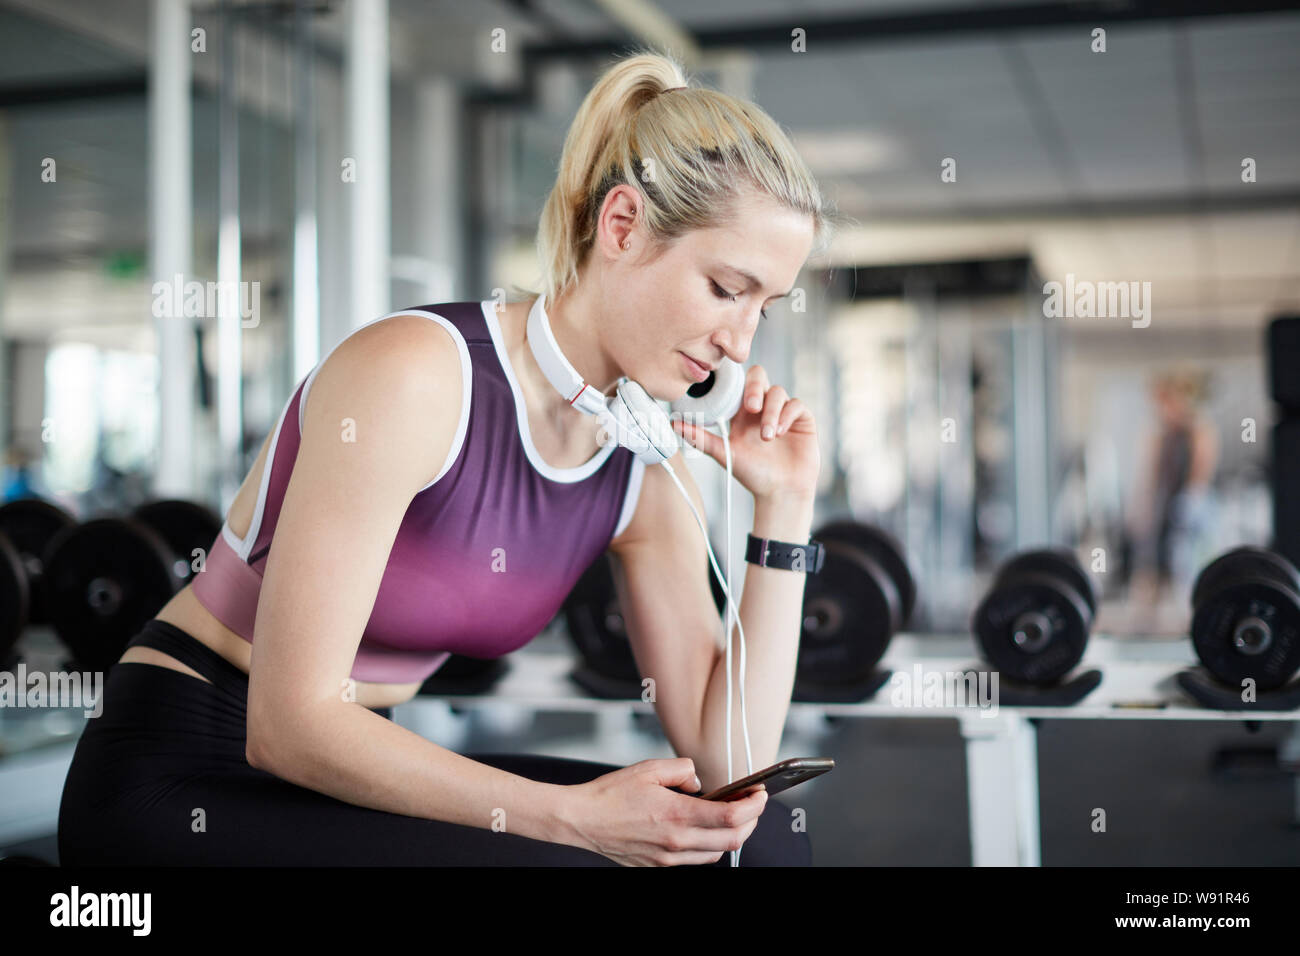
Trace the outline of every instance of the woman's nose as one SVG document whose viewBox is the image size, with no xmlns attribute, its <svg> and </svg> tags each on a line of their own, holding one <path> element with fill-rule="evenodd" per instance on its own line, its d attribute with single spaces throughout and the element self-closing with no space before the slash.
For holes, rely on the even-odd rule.
<svg viewBox="0 0 1300 956">
<path fill-rule="evenodd" d="M 752 343 L 754 330 L 750 327 L 741 330 L 727 329 L 721 330 L 714 338 L 714 344 L 718 346 L 729 359 L 743 365 L 747 359 Z"/>
</svg>

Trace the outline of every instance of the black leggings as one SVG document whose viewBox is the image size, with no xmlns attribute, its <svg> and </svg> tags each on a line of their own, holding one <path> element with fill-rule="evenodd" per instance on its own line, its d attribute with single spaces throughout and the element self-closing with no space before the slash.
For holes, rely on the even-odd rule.
<svg viewBox="0 0 1300 956">
<path fill-rule="evenodd" d="M 177 658 L 213 683 L 168 668 L 139 662 L 115 663 L 104 686 L 101 715 L 90 719 L 78 743 L 64 787 L 59 815 L 58 845 L 61 864 L 75 865 L 428 865 L 617 866 L 596 852 L 492 830 L 392 813 L 354 805 L 286 781 L 248 764 L 245 751 L 248 675 L 179 628 L 154 619 L 128 645 L 153 647 Z M 812 852 L 806 833 L 792 831 L 790 808 L 772 797 L 741 853 L 740 865 L 810 865 Z M 600 763 L 543 756 L 469 753 L 466 757 L 533 780 L 562 785 L 582 783 L 619 768 Z M 193 832 L 197 808 L 202 808 L 206 832 Z M 729 866 L 731 854 L 724 852 L 715 866 Z"/>
</svg>

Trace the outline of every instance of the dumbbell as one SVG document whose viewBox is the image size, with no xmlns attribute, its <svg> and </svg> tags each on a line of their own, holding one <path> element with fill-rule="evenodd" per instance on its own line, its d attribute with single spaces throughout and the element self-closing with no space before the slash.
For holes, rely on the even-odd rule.
<svg viewBox="0 0 1300 956">
<path fill-rule="evenodd" d="M 917 599 L 915 580 L 899 542 L 881 528 L 842 518 L 822 526 L 811 536 L 822 543 L 827 553 L 819 574 L 807 576 L 804 589 L 800 643 L 793 700 L 818 701 L 862 699 L 866 694 L 862 684 L 871 677 L 893 637 L 909 621 Z"/>
<path fill-rule="evenodd" d="M 1225 552 L 1202 569 L 1193 586 L 1191 635 L 1195 652 L 1206 669 L 1217 679 L 1237 689 L 1249 678 L 1260 691 L 1276 689 L 1287 683 L 1300 666 L 1300 571 L 1282 555 L 1260 547 L 1242 546 Z"/>
<path fill-rule="evenodd" d="M 221 529 L 221 519 L 205 506 L 181 500 L 162 500 L 143 505 L 126 518 L 99 518 L 60 532 L 50 543 L 45 558 L 45 595 L 49 602 L 50 622 L 80 668 L 106 671 L 122 654 L 127 643 L 196 572 Z"/>
<path fill-rule="evenodd" d="M 21 636 L 28 622 L 30 603 L 30 593 L 26 570 L 19 553 L 4 535 L 0 535 L 0 668 L 5 667 L 14 645 Z"/>
<path fill-rule="evenodd" d="M 76 524 L 75 518 L 63 509 L 41 499 L 27 498 L 9 502 L 0 507 L 0 664 L 6 659 L 27 625 L 46 623 L 48 619 L 43 586 L 43 556 L 48 543 L 61 531 Z"/>
<path fill-rule="evenodd" d="M 915 582 L 899 544 L 884 530 L 842 519 L 819 529 L 812 537 L 824 544 L 828 555 L 820 573 L 806 577 L 794 700 L 860 700 L 866 693 L 862 683 L 870 677 L 894 634 L 905 624 L 916 602 Z M 563 606 L 568 633 L 580 657 L 571 679 L 598 697 L 639 697 L 641 678 L 630 645 L 607 554 L 600 556 L 581 576 Z M 711 573 L 711 588 L 719 614 L 725 618 L 725 594 Z M 747 565 L 737 561 L 732 570 L 738 578 Z"/>
<path fill-rule="evenodd" d="M 76 519 L 62 508 L 38 498 L 27 498 L 9 502 L 0 507 L 0 535 L 4 535 L 17 550 L 24 567 L 29 587 L 30 599 L 28 623 L 39 624 L 49 621 L 42 586 L 44 553 L 49 543 L 59 532 L 76 524 Z"/>
<path fill-rule="evenodd" d="M 608 553 L 603 553 L 586 569 L 572 588 L 561 609 L 569 638 L 579 656 L 570 678 L 589 693 L 600 698 L 631 699 L 641 696 L 641 676 L 633 655 L 614 581 L 611 559 Z M 716 608 L 722 615 L 725 595 L 710 566 L 709 574 L 712 594 Z"/>
<path fill-rule="evenodd" d="M 469 695 L 486 693 L 509 671 L 507 658 L 476 658 L 465 655 L 451 654 L 445 662 L 428 678 L 424 681 L 417 693 L 421 695 Z"/>
<path fill-rule="evenodd" d="M 1096 611 L 1096 592 L 1091 578 L 1072 551 L 1059 548 L 1041 548 L 1018 553 L 1001 565 L 991 587 L 972 615 L 972 630 L 984 657 L 1007 679 L 1033 685 L 1052 685 L 1071 671 L 1082 659 Z"/>
<path fill-rule="evenodd" d="M 578 657 L 570 678 L 590 694 L 603 698 L 631 698 L 639 696 L 641 677 L 632 652 L 615 586 L 610 555 L 603 552 L 581 575 L 562 606 L 567 632 Z"/>
</svg>

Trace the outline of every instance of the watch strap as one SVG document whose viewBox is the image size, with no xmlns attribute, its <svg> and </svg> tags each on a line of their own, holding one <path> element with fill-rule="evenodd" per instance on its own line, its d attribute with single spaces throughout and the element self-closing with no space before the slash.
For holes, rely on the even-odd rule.
<svg viewBox="0 0 1300 956">
<path fill-rule="evenodd" d="M 802 551 L 802 570 L 809 574 L 819 573 L 825 561 L 825 550 L 821 543 L 811 539 L 806 543 L 793 543 L 758 537 L 751 533 L 748 537 L 745 559 L 749 562 L 760 566 L 794 571 L 796 553 Z"/>
</svg>

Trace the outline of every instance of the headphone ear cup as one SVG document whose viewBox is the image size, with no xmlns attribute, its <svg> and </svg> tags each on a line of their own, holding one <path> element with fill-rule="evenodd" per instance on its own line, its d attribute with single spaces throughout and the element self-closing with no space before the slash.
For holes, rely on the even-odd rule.
<svg viewBox="0 0 1300 956">
<path fill-rule="evenodd" d="M 730 420 L 739 411 L 744 390 L 745 372 L 741 365 L 729 359 L 724 359 L 713 373 L 710 379 L 692 386 L 684 396 L 670 404 L 671 414 L 678 415 L 688 423 L 703 427 L 713 426 Z"/>
<path fill-rule="evenodd" d="M 610 400 L 610 409 L 622 432 L 618 437 L 619 443 L 631 450 L 648 463 L 655 464 L 669 460 L 680 448 L 678 437 L 672 429 L 669 417 L 647 392 L 636 382 L 625 378 L 618 383 L 615 396 Z"/>
</svg>

